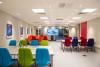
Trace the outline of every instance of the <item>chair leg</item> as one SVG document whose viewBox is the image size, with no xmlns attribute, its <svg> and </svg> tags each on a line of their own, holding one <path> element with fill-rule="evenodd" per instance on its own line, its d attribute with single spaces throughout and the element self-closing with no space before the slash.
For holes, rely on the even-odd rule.
<svg viewBox="0 0 100 67">
<path fill-rule="evenodd" d="M 64 45 L 62 51 L 63 49 L 63 53 L 65 48 Z"/>
<path fill-rule="evenodd" d="M 96 53 L 95 47 L 92 48 L 94 53 L 95 51 Z"/>
<path fill-rule="evenodd" d="M 72 52 L 72 47 L 70 47 L 70 51 Z"/>
</svg>

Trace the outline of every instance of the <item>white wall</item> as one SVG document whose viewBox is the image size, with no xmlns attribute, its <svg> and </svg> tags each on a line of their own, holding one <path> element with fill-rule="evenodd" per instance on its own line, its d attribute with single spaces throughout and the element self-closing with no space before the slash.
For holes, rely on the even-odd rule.
<svg viewBox="0 0 100 67">
<path fill-rule="evenodd" d="M 87 38 L 94 38 L 96 42 L 96 47 L 99 47 L 100 49 L 100 18 L 95 18 L 97 19 L 94 19 L 90 21 L 87 22 Z"/>
<path fill-rule="evenodd" d="M 73 37 L 77 36 L 77 30 L 76 26 L 72 26 L 74 27 L 70 27 L 69 30 L 69 36 Z"/>
<path fill-rule="evenodd" d="M 27 37 L 26 30 L 27 27 L 32 28 L 33 28 L 33 26 L 17 18 L 6 13 L 2 11 L 0 11 L 0 47 L 7 47 L 8 45 L 9 40 L 12 39 L 16 39 L 18 41 L 23 38 L 26 38 Z M 6 25 L 7 23 L 11 23 L 13 27 L 13 34 L 12 38 L 8 39 L 7 37 L 6 39 Z M 23 26 L 24 30 L 24 34 L 21 38 L 20 35 L 20 27 Z M 34 29 L 33 30 L 34 32 Z"/>
</svg>

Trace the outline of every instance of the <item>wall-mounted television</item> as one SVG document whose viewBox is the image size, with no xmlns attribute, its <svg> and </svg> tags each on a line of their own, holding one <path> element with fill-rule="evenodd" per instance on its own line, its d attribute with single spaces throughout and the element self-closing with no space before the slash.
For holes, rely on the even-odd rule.
<svg viewBox="0 0 100 67">
<path fill-rule="evenodd" d="M 47 35 L 58 35 L 59 34 L 58 29 L 54 28 L 49 28 L 47 31 Z"/>
</svg>

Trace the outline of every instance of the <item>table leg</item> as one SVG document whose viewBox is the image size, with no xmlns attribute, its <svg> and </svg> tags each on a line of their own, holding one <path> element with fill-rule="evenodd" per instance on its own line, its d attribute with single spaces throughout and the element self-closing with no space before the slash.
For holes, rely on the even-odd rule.
<svg viewBox="0 0 100 67">
<path fill-rule="evenodd" d="M 50 67 L 53 67 L 53 55 L 51 55 L 51 63 Z"/>
</svg>

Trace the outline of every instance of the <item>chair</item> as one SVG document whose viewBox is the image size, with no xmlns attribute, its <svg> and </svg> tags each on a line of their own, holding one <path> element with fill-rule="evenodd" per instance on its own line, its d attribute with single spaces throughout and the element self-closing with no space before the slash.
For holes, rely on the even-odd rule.
<svg viewBox="0 0 100 67">
<path fill-rule="evenodd" d="M 31 42 L 32 40 L 36 40 L 36 36 L 32 35 L 29 35 L 27 39 L 28 39 L 28 42 Z"/>
<path fill-rule="evenodd" d="M 38 39 L 40 43 L 43 39 L 43 35 L 40 35 L 38 38 Z"/>
<path fill-rule="evenodd" d="M 42 40 L 40 45 L 43 46 L 48 46 L 48 40 Z"/>
<path fill-rule="evenodd" d="M 87 39 L 83 37 L 81 37 L 80 47 L 79 45 L 80 50 L 83 49 L 85 50 L 86 48 L 87 43 Z"/>
<path fill-rule="evenodd" d="M 27 45 L 27 41 L 25 40 L 20 40 L 19 45 L 20 46 L 26 46 Z"/>
<path fill-rule="evenodd" d="M 74 50 L 75 47 L 78 51 L 79 50 L 78 43 L 78 38 L 76 37 L 74 37 L 72 41 L 72 46 Z"/>
<path fill-rule="evenodd" d="M 3 67 L 8 67 L 13 66 L 14 67 L 14 64 L 16 64 L 16 61 L 12 60 L 12 59 L 11 55 L 10 55 L 8 50 L 5 48 L 0 48 L 0 66 Z"/>
<path fill-rule="evenodd" d="M 16 46 L 16 42 L 17 44 L 16 40 L 10 40 L 9 45 L 10 46 Z"/>
<path fill-rule="evenodd" d="M 32 40 L 30 45 L 33 46 L 39 46 L 39 41 L 37 40 Z"/>
<path fill-rule="evenodd" d="M 51 64 L 50 60 L 50 56 L 49 52 L 47 48 L 37 48 L 36 51 L 36 65 L 38 65 L 40 67 L 46 67 Z"/>
<path fill-rule="evenodd" d="M 35 60 L 34 62 L 33 57 L 30 49 L 28 48 L 20 48 L 19 51 L 19 58 L 18 56 L 19 65 L 21 65 L 23 67 L 31 67 L 33 63 L 34 64 L 35 64 Z"/>
<path fill-rule="evenodd" d="M 48 37 L 45 35 L 44 34 L 43 40 L 48 40 Z"/>
<path fill-rule="evenodd" d="M 90 49 L 92 50 L 90 51 L 95 51 L 94 43 L 95 45 L 94 40 L 95 39 L 91 38 L 89 40 L 88 38 L 87 47 L 87 53 L 89 48 Z"/>
<path fill-rule="evenodd" d="M 67 37 L 66 39 L 65 37 L 64 47 L 63 45 L 63 50 L 64 52 L 65 48 L 70 48 L 71 52 L 72 51 L 71 44 L 71 38 Z"/>
</svg>

